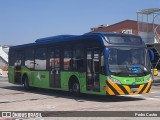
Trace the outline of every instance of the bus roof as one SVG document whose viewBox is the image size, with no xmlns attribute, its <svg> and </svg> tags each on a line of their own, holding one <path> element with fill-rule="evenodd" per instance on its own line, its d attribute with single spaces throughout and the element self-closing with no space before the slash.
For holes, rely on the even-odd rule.
<svg viewBox="0 0 160 120">
<path fill-rule="evenodd" d="M 60 42 L 65 41 L 76 40 L 86 38 L 90 37 L 88 38 L 94 38 L 95 36 L 100 37 L 104 36 L 105 34 L 105 36 L 110 35 L 114 35 L 114 36 L 118 35 L 131 36 L 135 36 L 137 35 L 127 34 L 118 33 L 110 32 L 96 32 L 94 33 L 88 33 L 81 35 L 60 35 L 51 37 L 41 38 L 36 40 L 35 42 L 37 43 L 46 42 L 44 43 L 49 42 Z"/>
<path fill-rule="evenodd" d="M 138 37 L 136 35 L 126 34 L 119 33 L 109 32 L 98 32 L 94 33 L 88 33 L 81 35 L 60 35 L 49 37 L 37 39 L 34 43 L 25 44 L 21 45 L 13 46 L 10 48 L 18 48 L 27 47 L 39 45 L 46 44 L 50 44 L 63 42 L 72 41 L 76 41 L 89 38 L 91 39 L 95 39 L 100 41 L 102 46 L 104 46 L 104 42 L 109 42 L 104 38 L 107 36 L 112 36 L 110 35 L 117 36 L 134 36 Z"/>
</svg>

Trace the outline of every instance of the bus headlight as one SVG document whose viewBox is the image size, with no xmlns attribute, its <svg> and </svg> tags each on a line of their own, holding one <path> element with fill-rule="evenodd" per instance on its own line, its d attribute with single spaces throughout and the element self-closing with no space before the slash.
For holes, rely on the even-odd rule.
<svg viewBox="0 0 160 120">
<path fill-rule="evenodd" d="M 117 84 L 121 84 L 120 81 L 114 78 L 109 77 L 108 79 L 112 82 Z"/>
<path fill-rule="evenodd" d="M 149 77 L 146 81 L 146 83 L 150 82 L 152 79 L 152 77 Z"/>
</svg>

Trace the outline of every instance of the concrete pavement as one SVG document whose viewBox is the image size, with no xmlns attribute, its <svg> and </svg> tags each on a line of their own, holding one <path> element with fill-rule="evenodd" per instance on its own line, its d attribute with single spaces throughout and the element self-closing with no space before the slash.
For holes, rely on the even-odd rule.
<svg viewBox="0 0 160 120">
<path fill-rule="evenodd" d="M 160 83 L 160 76 L 154 76 L 153 84 L 154 83 Z"/>
<path fill-rule="evenodd" d="M 154 76 L 154 77 L 153 80 L 154 78 L 153 82 L 156 83 L 160 83 L 160 71 L 158 71 L 158 76 Z"/>
</svg>

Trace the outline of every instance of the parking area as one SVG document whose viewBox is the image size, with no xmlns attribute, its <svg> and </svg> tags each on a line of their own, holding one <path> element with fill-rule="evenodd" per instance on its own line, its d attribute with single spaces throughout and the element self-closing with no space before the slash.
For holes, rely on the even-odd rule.
<svg viewBox="0 0 160 120">
<path fill-rule="evenodd" d="M 152 90 L 149 94 L 137 95 L 133 95 L 113 96 L 109 96 L 89 95 L 83 94 L 79 97 L 78 98 L 71 95 L 67 92 L 58 91 L 34 88 L 30 91 L 23 90 L 23 86 L 22 86 L 11 84 L 7 82 L 7 78 L 3 79 L 1 77 L 0 84 L 0 111 L 145 111 L 160 111 L 160 84 L 158 83 L 153 84 L 152 89 Z"/>
</svg>

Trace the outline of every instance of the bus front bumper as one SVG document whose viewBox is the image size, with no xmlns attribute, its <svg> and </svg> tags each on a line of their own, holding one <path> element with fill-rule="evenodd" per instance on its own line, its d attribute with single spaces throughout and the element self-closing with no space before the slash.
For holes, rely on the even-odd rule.
<svg viewBox="0 0 160 120">
<path fill-rule="evenodd" d="M 152 80 L 147 83 L 143 84 L 129 85 L 125 85 L 113 83 L 112 81 L 108 79 L 106 83 L 106 94 L 109 95 L 123 95 L 132 94 L 130 95 L 135 94 L 144 94 L 150 92 L 152 83 Z"/>
</svg>

